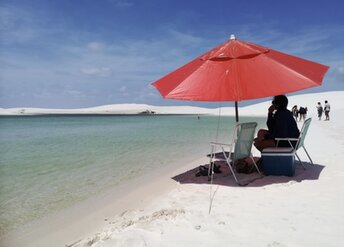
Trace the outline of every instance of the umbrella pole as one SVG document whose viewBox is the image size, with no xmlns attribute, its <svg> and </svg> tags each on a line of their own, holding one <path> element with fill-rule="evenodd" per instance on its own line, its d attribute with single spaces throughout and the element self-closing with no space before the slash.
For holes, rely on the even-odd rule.
<svg viewBox="0 0 344 247">
<path fill-rule="evenodd" d="M 235 109 L 236 123 L 240 122 L 239 121 L 238 108 L 238 103 L 239 102 L 235 101 Z"/>
</svg>

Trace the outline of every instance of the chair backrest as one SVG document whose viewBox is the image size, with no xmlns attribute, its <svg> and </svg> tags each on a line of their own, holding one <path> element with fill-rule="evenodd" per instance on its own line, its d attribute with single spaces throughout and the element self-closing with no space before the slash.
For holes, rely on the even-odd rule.
<svg viewBox="0 0 344 247">
<path fill-rule="evenodd" d="M 297 150 L 304 145 L 304 141 L 310 125 L 312 119 L 310 118 L 308 118 L 304 123 L 302 129 L 301 128 L 299 139 L 296 145 L 295 150 Z"/>
<path fill-rule="evenodd" d="M 256 122 L 250 122 L 246 123 L 243 123 L 237 124 L 237 138 L 235 142 L 234 153 L 233 161 L 234 160 L 236 160 L 249 157 L 251 153 L 252 146 L 257 124 Z"/>
</svg>

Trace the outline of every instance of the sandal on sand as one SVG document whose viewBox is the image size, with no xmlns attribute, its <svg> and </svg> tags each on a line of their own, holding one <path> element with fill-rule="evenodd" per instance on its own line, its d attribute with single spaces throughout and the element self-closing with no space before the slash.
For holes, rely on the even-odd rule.
<svg viewBox="0 0 344 247">
<path fill-rule="evenodd" d="M 208 173 L 209 165 L 202 165 L 199 167 L 199 171 L 195 174 L 196 177 L 203 176 L 208 176 Z M 213 169 L 214 173 L 222 173 L 222 171 L 220 169 L 220 165 L 214 164 Z"/>
</svg>

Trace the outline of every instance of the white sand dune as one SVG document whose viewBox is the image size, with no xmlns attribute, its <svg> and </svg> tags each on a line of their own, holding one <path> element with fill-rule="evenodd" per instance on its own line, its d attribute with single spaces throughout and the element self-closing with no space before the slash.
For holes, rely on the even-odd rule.
<svg viewBox="0 0 344 247">
<path fill-rule="evenodd" d="M 162 171 L 154 172 L 136 183 L 133 188 L 123 188 L 130 193 L 122 193 L 120 197 L 110 193 L 104 199 L 92 201 L 81 207 L 77 207 L 40 223 L 35 229 L 28 229 L 7 239 L 6 246 L 94 246 L 98 247 L 123 246 L 259 246 L 269 247 L 304 246 L 344 246 L 344 161 L 344 110 L 343 103 L 344 92 L 327 92 L 318 94 L 291 96 L 289 106 L 296 105 L 308 106 L 310 116 L 314 117 L 305 143 L 315 165 L 306 164 L 306 171 L 298 166 L 294 177 L 268 176 L 256 180 L 244 188 L 236 185 L 231 175 L 217 174 L 212 186 L 205 177 L 195 177 L 193 169 L 207 161 L 200 153 L 200 159 L 190 164 L 177 167 L 172 171 Z M 319 121 L 316 117 L 315 105 L 319 101 L 323 103 L 326 98 L 331 104 L 331 121 Z M 240 109 L 241 115 L 265 115 L 270 102 L 266 102 Z M 175 108 L 157 107 L 152 109 L 160 113 L 170 113 L 193 108 Z M 210 195 L 213 197 L 211 211 L 209 215 Z M 300 149 L 301 160 L 307 161 L 306 157 Z M 229 112 L 234 109 L 226 109 L 221 112 Z M 253 154 L 258 154 L 256 149 Z"/>
<path fill-rule="evenodd" d="M 34 108 L 23 107 L 19 108 L 0 108 L 0 115 L 27 115 L 50 114 L 137 114 L 146 111 L 153 111 L 157 114 L 210 114 L 215 115 L 219 114 L 219 109 L 213 109 L 189 106 L 155 106 L 143 104 L 116 104 L 112 105 L 107 105 L 95 107 L 75 109 L 56 109 Z M 344 107 L 341 103 L 344 91 L 333 91 L 331 92 L 327 92 L 312 94 L 307 94 L 292 96 L 289 97 L 289 107 L 295 105 L 308 107 L 311 112 L 315 112 L 315 106 L 318 101 L 323 102 L 328 99 L 334 107 Z M 265 102 L 245 107 L 240 107 L 239 116 L 260 116 L 265 115 L 270 102 L 269 100 Z M 222 107 L 221 111 L 221 115 L 235 116 L 234 107 Z"/>
</svg>

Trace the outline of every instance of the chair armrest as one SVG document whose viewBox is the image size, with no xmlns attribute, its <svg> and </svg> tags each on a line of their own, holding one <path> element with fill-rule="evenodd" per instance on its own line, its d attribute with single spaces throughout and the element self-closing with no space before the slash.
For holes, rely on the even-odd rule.
<svg viewBox="0 0 344 247">
<path fill-rule="evenodd" d="M 289 145 L 293 148 L 294 148 L 291 142 L 292 141 L 297 141 L 300 139 L 296 138 L 275 138 L 276 142 L 277 142 L 276 145 L 277 147 L 280 141 L 288 141 Z"/>
<path fill-rule="evenodd" d="M 234 145 L 233 144 L 229 144 L 214 142 L 210 142 L 210 145 L 213 146 L 226 146 L 230 147 Z"/>
<path fill-rule="evenodd" d="M 300 139 L 296 138 L 275 138 L 276 141 L 280 141 L 284 140 L 289 141 L 297 141 Z"/>
</svg>

